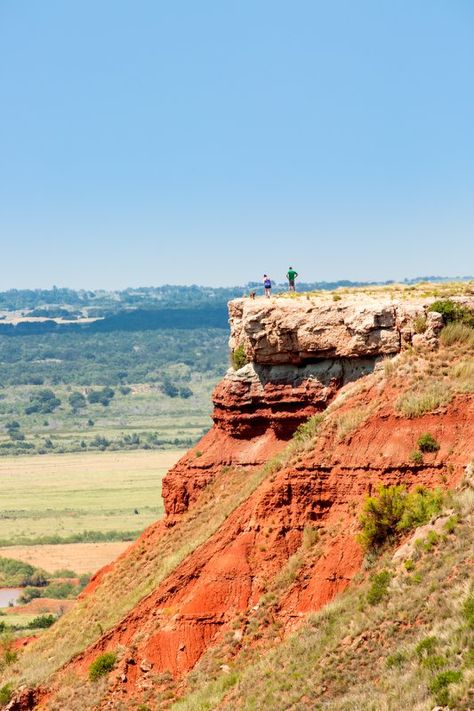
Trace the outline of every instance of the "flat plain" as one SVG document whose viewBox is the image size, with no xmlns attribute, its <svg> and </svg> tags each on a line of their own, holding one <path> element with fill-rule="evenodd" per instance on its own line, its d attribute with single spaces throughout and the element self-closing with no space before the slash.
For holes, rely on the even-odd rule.
<svg viewBox="0 0 474 711">
<path fill-rule="evenodd" d="M 77 543 L 49 545 L 12 546 L 0 548 L 0 555 L 9 558 L 19 560 L 45 570 L 50 573 L 60 570 L 70 569 L 79 575 L 93 573 L 114 560 L 131 545 L 130 541 L 116 541 L 112 542 L 90 543 Z"/>
<path fill-rule="evenodd" d="M 57 537 L 59 544 L 72 536 L 79 537 L 88 531 L 99 532 L 118 542 L 127 538 L 126 532 L 139 532 L 162 516 L 161 481 L 166 472 L 182 455 L 182 450 L 138 450 L 129 452 L 98 452 L 15 457 L 1 457 L 0 465 L 0 554 L 7 555 L 6 546 L 26 544 L 30 547 L 45 537 Z M 73 556 L 76 562 L 88 552 L 97 556 L 97 547 L 84 548 L 82 543 Z M 111 560 L 118 552 L 105 542 L 103 551 L 109 550 Z M 66 565 L 66 554 L 60 566 L 80 570 L 72 565 Z M 97 568 L 108 560 L 97 559 Z M 41 566 L 51 572 L 51 564 Z M 78 544 L 70 543 L 66 548 Z M 38 557 L 35 562 L 40 565 Z"/>
</svg>

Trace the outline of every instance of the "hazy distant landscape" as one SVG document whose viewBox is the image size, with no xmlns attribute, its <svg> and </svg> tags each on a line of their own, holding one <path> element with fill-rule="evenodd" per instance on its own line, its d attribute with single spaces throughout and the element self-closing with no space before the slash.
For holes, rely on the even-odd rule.
<svg viewBox="0 0 474 711">
<path fill-rule="evenodd" d="M 210 426 L 211 391 L 229 365 L 227 300 L 261 289 L 260 283 L 252 282 L 244 286 L 223 288 L 171 286 L 151 287 L 112 292 L 63 289 L 39 290 L 12 290 L 0 293 L 0 455 L 43 454 L 89 451 L 186 448 L 195 443 Z M 359 282 L 337 281 L 298 284 L 299 291 L 326 290 L 337 287 L 360 286 Z M 285 284 L 275 286 L 275 293 L 285 291 Z M 426 281 L 441 280 L 437 277 L 424 277 Z"/>
</svg>

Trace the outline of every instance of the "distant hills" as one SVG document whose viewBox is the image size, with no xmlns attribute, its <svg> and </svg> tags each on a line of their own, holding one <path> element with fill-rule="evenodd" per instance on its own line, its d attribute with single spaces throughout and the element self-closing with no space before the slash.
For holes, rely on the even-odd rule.
<svg viewBox="0 0 474 711">
<path fill-rule="evenodd" d="M 14 336 L 60 332 L 101 332 L 170 329 L 227 328 L 227 303 L 230 299 L 242 296 L 252 290 L 261 291 L 261 282 L 250 282 L 242 286 L 219 287 L 166 285 L 155 287 L 131 288 L 117 291 L 95 290 L 77 290 L 56 287 L 46 290 L 11 289 L 0 293 L 0 335 Z M 340 280 L 328 282 L 298 282 L 298 291 L 330 290 L 346 287 L 389 285 L 395 281 L 370 282 Z M 402 280 L 404 284 L 471 280 L 473 277 L 425 276 Z M 275 284 L 273 292 L 278 293 L 286 290 L 286 284 Z"/>
</svg>

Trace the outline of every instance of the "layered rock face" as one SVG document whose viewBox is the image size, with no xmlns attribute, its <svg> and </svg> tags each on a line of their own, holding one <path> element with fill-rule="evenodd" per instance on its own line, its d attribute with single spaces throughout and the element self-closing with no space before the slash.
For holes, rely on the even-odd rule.
<svg viewBox="0 0 474 711">
<path fill-rule="evenodd" d="M 250 362 L 238 370 L 230 369 L 214 391 L 213 430 L 169 472 L 163 483 L 163 496 L 167 515 L 180 514 L 196 501 L 200 491 L 225 469 L 234 465 L 252 467 L 259 466 L 284 446 L 299 425 L 317 412 L 325 409 L 344 385 L 372 372 L 383 357 L 396 354 L 408 345 L 434 345 L 444 322 L 440 314 L 427 312 L 431 299 L 395 301 L 386 296 L 375 298 L 364 295 L 349 295 L 336 301 L 330 296 L 309 297 L 301 295 L 295 298 L 256 299 L 237 299 L 229 302 L 230 346 L 232 352 L 242 346 Z M 415 320 L 420 317 L 427 319 L 424 333 L 416 334 Z"/>
<path fill-rule="evenodd" d="M 298 366 L 289 364 L 268 366 L 255 363 L 250 363 L 236 371 L 230 370 L 216 388 L 213 397 L 214 406 L 213 419 L 217 427 L 235 437 L 246 438 L 260 435 L 269 427 L 273 428 L 279 438 L 286 439 L 293 434 L 296 427 L 317 411 L 325 408 L 343 385 L 373 371 L 377 361 L 373 358 L 353 359 L 321 359 L 316 363 Z"/>
<path fill-rule="evenodd" d="M 427 317 L 425 339 L 434 339 L 443 325 L 441 314 L 427 312 L 427 308 L 435 299 L 394 300 L 387 296 L 372 297 L 365 295 L 354 295 L 342 297 L 335 302 L 331 296 L 301 296 L 294 298 L 285 298 L 266 300 L 235 299 L 229 305 L 231 334 L 230 346 L 233 351 L 242 345 L 249 360 L 261 364 L 274 364 L 285 363 L 302 364 L 329 357 L 342 358 L 356 358 L 397 354 L 404 345 L 411 342 L 416 329 L 414 324 L 417 317 Z"/>
<path fill-rule="evenodd" d="M 214 426 L 197 447 L 193 449 L 170 470 L 163 481 L 162 492 L 166 513 L 170 516 L 180 514 L 196 501 L 200 491 L 216 477 L 232 466 L 245 466 L 250 469 L 261 465 L 282 448 L 300 424 L 328 405 L 342 386 L 373 371 L 377 362 L 377 358 L 361 358 L 357 359 L 324 359 L 316 363 L 301 366 L 289 365 L 264 366 L 250 363 L 237 371 L 230 369 L 215 389 L 213 396 L 214 407 L 213 416 Z"/>
<path fill-rule="evenodd" d="M 433 345 L 443 325 L 441 314 L 428 311 L 428 307 L 434 302 L 434 298 L 393 299 L 388 296 L 371 297 L 364 294 L 356 295 L 352 294 L 340 297 L 335 302 L 331 296 L 304 296 L 267 300 L 235 299 L 229 303 L 230 325 L 230 346 L 233 351 L 241 345 L 250 361 L 263 364 L 292 363 L 299 364 L 330 357 L 347 358 L 393 355 L 409 344 L 418 345 Z M 469 308 L 474 308 L 474 297 L 453 298 Z M 420 333 L 416 323 L 419 318 L 426 318 L 424 333 Z"/>
</svg>

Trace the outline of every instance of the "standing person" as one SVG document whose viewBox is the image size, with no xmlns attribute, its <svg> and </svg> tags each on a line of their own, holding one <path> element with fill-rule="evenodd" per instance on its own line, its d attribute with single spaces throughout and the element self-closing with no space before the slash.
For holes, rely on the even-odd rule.
<svg viewBox="0 0 474 711">
<path fill-rule="evenodd" d="M 287 275 L 286 274 L 288 281 L 289 285 L 288 287 L 289 291 L 295 291 L 295 279 L 298 275 L 298 274 L 290 265 Z"/>
<path fill-rule="evenodd" d="M 264 292 L 266 297 L 270 299 L 271 293 L 272 283 L 270 277 L 269 279 L 268 275 L 264 274 L 263 277 Z"/>
</svg>

